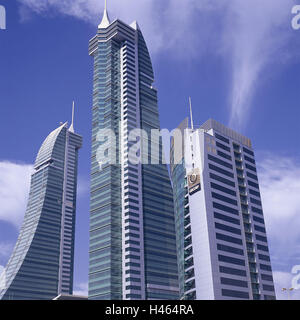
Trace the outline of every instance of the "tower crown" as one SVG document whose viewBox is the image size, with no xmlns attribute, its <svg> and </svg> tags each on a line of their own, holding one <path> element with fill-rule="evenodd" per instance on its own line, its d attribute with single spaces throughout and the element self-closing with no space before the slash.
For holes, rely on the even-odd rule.
<svg viewBox="0 0 300 320">
<path fill-rule="evenodd" d="M 105 4 L 103 16 L 101 23 L 98 26 L 99 30 L 100 28 L 102 29 L 107 28 L 110 24 L 110 22 L 107 10 L 107 0 L 105 0 Z"/>
</svg>

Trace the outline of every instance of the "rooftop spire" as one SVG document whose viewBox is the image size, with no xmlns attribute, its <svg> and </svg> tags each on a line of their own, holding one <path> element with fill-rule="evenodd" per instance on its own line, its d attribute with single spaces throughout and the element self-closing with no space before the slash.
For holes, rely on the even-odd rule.
<svg viewBox="0 0 300 320">
<path fill-rule="evenodd" d="M 191 126 L 192 131 L 194 128 L 193 118 L 192 109 L 192 104 L 191 97 L 189 97 L 190 112 Z"/>
<path fill-rule="evenodd" d="M 100 24 L 99 23 L 98 28 L 107 28 L 110 24 L 110 22 L 107 10 L 107 0 L 105 0 L 105 6 L 102 20 Z"/>
<path fill-rule="evenodd" d="M 75 107 L 75 103 L 73 100 L 72 113 L 72 121 L 71 125 L 69 129 L 70 132 L 74 133 L 74 117 Z"/>
</svg>

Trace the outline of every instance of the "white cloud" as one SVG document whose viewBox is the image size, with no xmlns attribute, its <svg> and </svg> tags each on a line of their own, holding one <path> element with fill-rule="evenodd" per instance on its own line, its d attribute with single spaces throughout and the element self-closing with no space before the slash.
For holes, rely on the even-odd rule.
<svg viewBox="0 0 300 320">
<path fill-rule="evenodd" d="M 231 115 L 230 124 L 235 126 L 240 127 L 245 123 L 252 101 L 252 96 L 261 83 L 261 78 L 266 78 L 263 74 L 266 66 L 275 63 L 279 65 L 284 61 L 289 38 L 294 34 L 290 26 L 291 17 L 291 9 L 295 0 L 253 0 L 249 1 L 231 0 L 225 24 L 225 31 L 223 35 L 223 43 L 229 57 L 231 56 L 232 68 L 232 90 L 230 99 L 231 107 Z"/>
<path fill-rule="evenodd" d="M 258 172 L 265 219 L 268 238 L 270 247 L 276 293 L 278 299 L 288 299 L 288 292 L 282 292 L 282 288 L 288 288 L 292 287 L 292 280 L 294 276 L 291 271 L 294 265 L 300 265 L 300 258 L 299 254 L 300 248 L 300 196 L 300 162 L 296 159 L 288 157 L 271 154 L 264 154 L 258 162 Z M 300 299 L 300 290 L 295 290 L 289 294 L 291 299 Z"/>
<path fill-rule="evenodd" d="M 29 192 L 30 182 L 30 176 L 32 172 L 32 165 L 10 163 L 12 162 L 0 162 L 0 220 L 8 222 L 13 224 L 17 227 L 19 227 L 23 220 L 26 208 L 26 203 Z"/>
<path fill-rule="evenodd" d="M 82 296 L 88 296 L 88 283 L 82 283 L 75 285 L 75 289 L 73 293 L 73 295 Z"/>
<path fill-rule="evenodd" d="M 4 243 L 0 243 L 0 258 L 5 258 L 9 257 L 9 256 L 11 253 L 13 248 L 13 244 L 12 243 L 8 243 L 6 242 Z"/>
<path fill-rule="evenodd" d="M 89 182 L 89 181 L 86 177 L 80 176 L 78 180 L 77 191 L 77 195 L 78 197 L 82 197 L 88 194 L 90 185 Z"/>
<path fill-rule="evenodd" d="M 299 250 L 300 248 L 300 196 L 300 163 L 295 159 L 286 157 L 282 157 L 274 155 L 267 155 L 258 165 L 260 184 L 267 229 L 272 245 L 273 258 L 276 265 L 286 265 L 290 260 L 300 264 Z"/>
</svg>

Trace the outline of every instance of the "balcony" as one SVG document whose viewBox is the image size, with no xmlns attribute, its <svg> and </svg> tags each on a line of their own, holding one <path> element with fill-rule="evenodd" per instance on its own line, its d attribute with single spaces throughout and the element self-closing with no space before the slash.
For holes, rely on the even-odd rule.
<svg viewBox="0 0 300 320">
<path fill-rule="evenodd" d="M 250 247 L 248 243 L 247 246 L 247 252 L 250 253 L 255 253 L 255 251 L 253 247 L 251 245 Z"/>
<path fill-rule="evenodd" d="M 257 275 L 251 275 L 251 283 L 256 284 L 258 284 L 259 283 L 259 279 Z"/>
<path fill-rule="evenodd" d="M 236 153 L 241 153 L 241 149 L 239 145 L 233 144 L 233 148 Z"/>
<path fill-rule="evenodd" d="M 260 294 L 259 285 L 257 284 L 253 284 L 252 282 L 252 290 L 253 294 L 258 294 L 259 295 Z"/>
<path fill-rule="evenodd" d="M 243 179 L 244 179 L 244 173 L 239 171 L 238 170 L 240 169 L 237 169 L 237 177 Z"/>
<path fill-rule="evenodd" d="M 236 160 L 241 161 L 242 161 L 242 157 L 240 152 L 234 151 L 234 155 Z"/>
<path fill-rule="evenodd" d="M 242 187 L 246 187 L 245 181 L 246 180 L 242 178 L 238 178 L 238 185 Z"/>
<path fill-rule="evenodd" d="M 252 231 L 251 224 L 247 223 L 244 223 L 244 228 L 245 232 L 252 233 Z"/>
<path fill-rule="evenodd" d="M 254 257 L 252 256 L 248 256 L 248 259 L 250 263 L 256 263 L 256 259 L 254 255 Z"/>
<path fill-rule="evenodd" d="M 252 235 L 250 235 L 246 234 L 245 237 L 247 242 L 252 243 L 254 243 Z"/>
<path fill-rule="evenodd" d="M 247 199 L 243 199 L 241 196 L 240 201 L 241 199 L 241 204 L 245 206 L 248 206 L 248 202 Z M 248 210 L 244 209 L 245 210 L 247 211 Z"/>
<path fill-rule="evenodd" d="M 235 162 L 237 170 L 238 169 L 243 170 L 243 167 L 242 162 L 240 162 L 236 160 Z"/>
</svg>

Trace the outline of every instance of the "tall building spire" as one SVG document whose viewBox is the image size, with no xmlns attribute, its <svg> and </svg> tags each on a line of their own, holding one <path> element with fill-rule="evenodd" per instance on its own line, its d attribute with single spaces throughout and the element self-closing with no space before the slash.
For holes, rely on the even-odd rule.
<svg viewBox="0 0 300 320">
<path fill-rule="evenodd" d="M 107 0 L 105 0 L 105 4 L 103 16 L 101 23 L 98 26 L 98 28 L 107 28 L 110 24 L 110 22 L 107 10 Z"/>
<path fill-rule="evenodd" d="M 191 127 L 192 131 L 194 128 L 193 117 L 192 110 L 192 106 L 191 97 L 189 97 L 189 103 L 190 109 L 190 113 Z"/>
<path fill-rule="evenodd" d="M 69 129 L 69 132 L 70 130 L 73 134 L 74 132 L 74 117 L 75 107 L 75 103 L 73 100 L 72 113 L 72 120 L 71 125 Z"/>
</svg>

